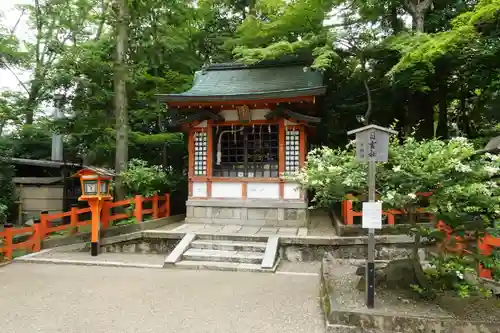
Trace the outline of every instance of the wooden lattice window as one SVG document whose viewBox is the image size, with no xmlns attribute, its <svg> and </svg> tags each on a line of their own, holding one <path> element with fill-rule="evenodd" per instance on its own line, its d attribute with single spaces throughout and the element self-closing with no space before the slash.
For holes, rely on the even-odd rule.
<svg viewBox="0 0 500 333">
<path fill-rule="evenodd" d="M 203 176 L 207 174 L 207 159 L 208 143 L 207 132 L 195 132 L 194 135 L 194 176 Z"/>
<path fill-rule="evenodd" d="M 285 135 L 285 172 L 296 172 L 300 170 L 300 130 L 293 128 L 288 129 L 287 127 Z"/>
<path fill-rule="evenodd" d="M 214 176 L 223 177 L 235 177 L 266 178 L 279 176 L 278 155 L 278 125 L 270 124 L 262 125 L 236 126 L 222 126 L 214 128 L 214 140 L 216 141 L 214 149 Z"/>
</svg>

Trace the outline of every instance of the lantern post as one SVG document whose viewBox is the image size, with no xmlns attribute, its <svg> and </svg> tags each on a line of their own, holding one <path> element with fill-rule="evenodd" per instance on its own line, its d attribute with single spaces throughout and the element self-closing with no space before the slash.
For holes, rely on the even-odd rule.
<svg viewBox="0 0 500 333">
<path fill-rule="evenodd" d="M 107 169 L 91 167 L 86 167 L 74 175 L 74 177 L 80 177 L 82 194 L 78 200 L 81 201 L 87 201 L 91 209 L 91 213 L 92 217 L 91 222 L 91 256 L 97 256 L 99 252 L 100 226 L 100 217 L 105 201 L 113 199 L 110 193 L 110 184 L 115 174 L 113 171 Z"/>
<path fill-rule="evenodd" d="M 375 125 L 369 125 L 355 130 L 349 131 L 348 135 L 356 135 L 356 157 L 358 161 L 368 163 L 368 202 L 363 203 L 362 227 L 368 229 L 368 251 L 365 277 L 366 285 L 365 289 L 366 295 L 366 306 L 369 308 L 374 308 L 375 264 L 375 229 L 382 229 L 382 202 L 376 202 L 376 162 L 386 162 L 388 158 L 389 136 L 398 133 L 391 129 L 382 127 Z"/>
</svg>

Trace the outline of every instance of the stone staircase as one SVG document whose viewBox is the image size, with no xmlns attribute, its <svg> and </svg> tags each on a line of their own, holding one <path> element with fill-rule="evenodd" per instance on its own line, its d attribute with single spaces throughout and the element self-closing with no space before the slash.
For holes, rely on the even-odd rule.
<svg viewBox="0 0 500 333">
<path fill-rule="evenodd" d="M 278 242 L 279 240 L 277 236 L 265 237 L 246 237 L 234 235 L 235 236 L 217 237 L 206 235 L 186 234 L 173 251 L 166 258 L 164 267 L 169 267 L 189 269 L 202 269 L 219 270 L 242 271 L 265 272 L 274 272 L 278 262 Z"/>
</svg>

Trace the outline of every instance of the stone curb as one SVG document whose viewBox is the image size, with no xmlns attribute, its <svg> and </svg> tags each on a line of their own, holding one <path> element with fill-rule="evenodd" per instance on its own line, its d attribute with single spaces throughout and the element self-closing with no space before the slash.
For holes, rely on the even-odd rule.
<svg viewBox="0 0 500 333">
<path fill-rule="evenodd" d="M 367 236 L 339 237 L 341 236 L 295 236 L 277 235 L 279 238 L 280 245 L 323 245 L 338 246 L 361 245 L 367 245 Z M 214 235 L 195 232 L 200 239 L 206 239 L 204 238 L 223 240 L 227 238 L 238 239 L 244 241 L 267 241 L 267 237 L 275 235 L 263 235 L 225 234 L 220 234 Z M 413 239 L 410 237 L 402 235 L 379 235 L 375 237 L 377 245 L 384 244 L 394 244 L 409 245 L 413 244 Z M 157 230 L 147 230 L 143 232 L 143 237 L 151 239 L 182 239 L 186 233 L 184 232 L 180 232 Z"/>
<path fill-rule="evenodd" d="M 397 313 L 388 313 L 377 310 L 365 309 L 367 310 L 340 308 L 330 296 L 331 292 L 328 280 L 328 272 L 326 268 L 325 259 L 321 261 L 320 280 L 320 304 L 323 314 L 325 322 L 325 327 L 328 333 L 382 333 L 388 331 L 402 331 L 410 333 L 430 332 L 437 331 L 445 333 L 474 333 L 479 332 L 500 333 L 500 325 L 496 322 L 486 322 L 459 320 L 455 319 L 451 316 L 437 316 L 433 317 L 427 316 L 409 314 L 404 316 Z"/>
<path fill-rule="evenodd" d="M 146 268 L 161 269 L 164 267 L 162 265 L 135 263 L 114 262 L 110 261 L 97 261 L 75 260 L 66 259 L 46 258 L 29 258 L 19 257 L 14 260 L 29 263 L 47 264 L 70 265 L 91 266 L 114 267 Z"/>
<path fill-rule="evenodd" d="M 0 264 L 0 268 L 4 267 L 12 263 L 12 261 L 7 261 L 5 262 L 1 262 Z"/>
</svg>

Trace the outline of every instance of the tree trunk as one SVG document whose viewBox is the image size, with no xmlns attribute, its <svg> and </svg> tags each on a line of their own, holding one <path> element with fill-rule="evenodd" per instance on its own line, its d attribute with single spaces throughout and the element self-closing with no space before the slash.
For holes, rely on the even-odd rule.
<svg viewBox="0 0 500 333">
<path fill-rule="evenodd" d="M 416 32 L 423 33 L 424 31 L 424 14 L 420 12 L 421 13 L 416 13 L 413 18 L 414 23 L 413 26 Z"/>
<path fill-rule="evenodd" d="M 35 76 L 31 83 L 31 85 L 25 109 L 25 124 L 29 125 L 33 124 L 35 112 L 38 106 L 38 97 L 40 93 L 40 87 L 39 83 L 41 79 L 38 68 L 35 71 Z"/>
<path fill-rule="evenodd" d="M 390 24 L 392 31 L 393 35 L 396 35 L 402 31 L 403 27 L 401 20 L 398 17 L 398 4 L 394 3 L 392 3 L 390 10 Z"/>
<path fill-rule="evenodd" d="M 419 125 L 418 127 L 417 134 L 418 138 L 432 138 L 434 135 L 434 104 L 433 106 L 431 95 L 427 93 L 411 90 L 409 100 L 410 105 L 408 109 L 411 126 Z M 432 4 L 432 0 L 405 0 L 405 7 L 412 18 L 412 28 L 413 32 L 420 33 L 424 33 L 425 15 Z"/>
<path fill-rule="evenodd" d="M 467 137 L 471 137 L 472 135 L 471 122 L 470 124 L 469 111 L 467 105 L 467 99 L 465 95 L 462 95 L 460 99 L 460 110 L 461 112 L 460 117 L 460 121 L 462 125 L 462 129 Z"/>
<path fill-rule="evenodd" d="M 437 124 L 436 137 L 443 139 L 448 139 L 448 114 L 447 95 L 447 91 L 446 82 L 441 82 L 439 86 L 438 92 L 439 104 L 438 102 L 439 107 L 438 126 Z"/>
<path fill-rule="evenodd" d="M 426 276 L 420 261 L 419 251 L 421 246 L 421 235 L 419 231 L 416 231 L 414 238 L 414 243 L 412 246 L 412 250 L 410 258 L 413 268 L 416 280 L 420 286 L 427 290 L 431 290 L 431 287 L 427 277 Z M 416 214 L 414 208 L 411 208 L 408 213 L 409 213 L 409 218 L 411 226 L 416 229 L 418 227 L 416 219 Z"/>
<path fill-rule="evenodd" d="M 115 169 L 117 174 L 126 169 L 128 158 L 128 117 L 126 87 L 127 73 L 126 56 L 128 44 L 128 34 L 127 30 L 128 24 L 128 4 L 127 0 L 116 0 L 117 13 L 116 36 L 116 57 L 114 83 L 115 89 L 115 106 L 116 128 L 116 144 Z M 126 195 L 126 190 L 119 176 L 116 178 L 116 191 L 115 195 L 118 200 L 123 200 Z"/>
<path fill-rule="evenodd" d="M 405 121 L 406 135 L 410 135 L 413 130 L 416 126 L 415 136 L 419 139 L 425 139 L 434 137 L 434 110 L 431 97 L 429 93 L 418 91 L 410 91 L 410 95 L 408 101 L 407 116 L 406 114 Z"/>
<path fill-rule="evenodd" d="M 415 32 L 420 33 L 424 32 L 425 16 L 426 12 L 431 8 L 432 4 L 432 0 L 404 0 L 404 4 L 407 11 L 412 17 L 412 30 Z"/>
</svg>

